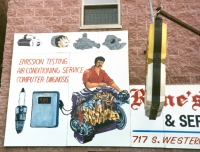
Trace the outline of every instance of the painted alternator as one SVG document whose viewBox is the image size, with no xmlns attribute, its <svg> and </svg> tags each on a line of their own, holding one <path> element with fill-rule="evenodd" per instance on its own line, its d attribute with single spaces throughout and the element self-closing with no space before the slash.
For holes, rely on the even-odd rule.
<svg viewBox="0 0 200 152">
<path fill-rule="evenodd" d="M 63 35 L 58 35 L 53 37 L 52 36 L 51 43 L 52 45 L 60 48 L 64 48 L 68 46 L 69 45 L 69 41 L 67 37 Z"/>
<path fill-rule="evenodd" d="M 145 97 L 145 115 L 149 117 L 150 120 L 154 120 L 161 115 L 165 99 L 165 95 L 166 75 L 166 64 L 165 66 L 166 52 L 167 32 L 167 25 L 163 23 L 162 24 L 162 19 L 156 16 L 155 23 L 150 24 L 148 36 L 147 52 L 146 65 L 146 81 L 145 92 L 146 90 Z"/>
</svg>

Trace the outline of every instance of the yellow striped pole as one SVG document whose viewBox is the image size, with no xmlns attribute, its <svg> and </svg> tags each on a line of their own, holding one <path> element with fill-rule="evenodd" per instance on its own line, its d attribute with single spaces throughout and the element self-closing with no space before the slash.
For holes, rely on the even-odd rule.
<svg viewBox="0 0 200 152">
<path fill-rule="evenodd" d="M 145 89 L 146 93 L 145 94 L 145 115 L 148 116 L 150 120 L 154 120 L 161 114 L 163 107 L 163 106 L 165 99 L 165 94 L 166 74 L 166 68 L 165 64 L 166 54 L 167 31 L 167 25 L 163 23 L 162 24 L 162 19 L 158 17 L 156 17 L 155 22 L 151 24 L 150 24 L 148 36 L 147 52 L 146 65 L 146 82 Z"/>
</svg>

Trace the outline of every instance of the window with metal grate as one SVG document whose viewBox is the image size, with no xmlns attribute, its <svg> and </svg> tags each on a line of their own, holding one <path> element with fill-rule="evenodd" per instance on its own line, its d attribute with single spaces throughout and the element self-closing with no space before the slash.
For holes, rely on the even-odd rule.
<svg viewBox="0 0 200 152">
<path fill-rule="evenodd" d="M 81 27 L 79 28 L 83 29 L 87 29 L 104 28 L 121 28 L 121 15 L 120 4 L 120 0 L 82 0 L 82 4 Z"/>
</svg>

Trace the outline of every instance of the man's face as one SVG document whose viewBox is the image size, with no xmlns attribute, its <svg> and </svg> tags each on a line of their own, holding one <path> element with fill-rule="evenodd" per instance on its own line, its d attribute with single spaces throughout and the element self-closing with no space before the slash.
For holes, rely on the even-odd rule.
<svg viewBox="0 0 200 152">
<path fill-rule="evenodd" d="M 102 61 L 98 60 L 95 65 L 95 67 L 102 68 L 102 67 L 104 63 L 104 61 Z"/>
</svg>

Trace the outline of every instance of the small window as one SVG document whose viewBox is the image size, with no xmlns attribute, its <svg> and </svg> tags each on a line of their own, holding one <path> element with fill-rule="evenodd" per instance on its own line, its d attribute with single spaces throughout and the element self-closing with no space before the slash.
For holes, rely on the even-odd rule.
<svg viewBox="0 0 200 152">
<path fill-rule="evenodd" d="M 80 29 L 88 29 L 107 28 L 122 28 L 121 23 L 121 15 L 120 0 L 82 0 L 82 8 L 81 21 L 81 25 Z"/>
</svg>

